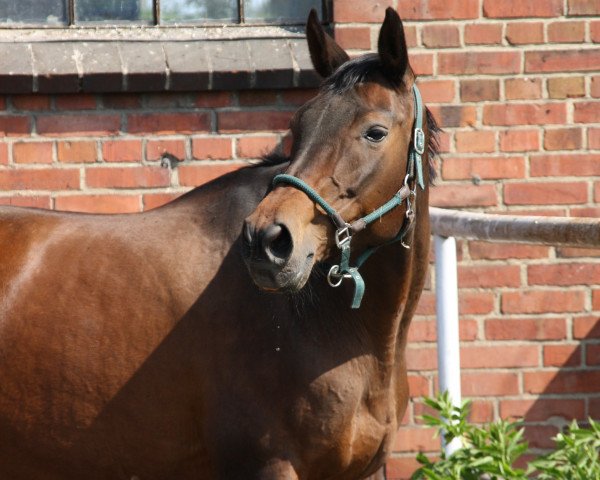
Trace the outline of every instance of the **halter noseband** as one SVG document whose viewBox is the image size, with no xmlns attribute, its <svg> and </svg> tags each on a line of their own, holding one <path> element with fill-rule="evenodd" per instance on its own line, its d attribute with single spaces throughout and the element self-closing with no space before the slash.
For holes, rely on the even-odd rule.
<svg viewBox="0 0 600 480">
<path fill-rule="evenodd" d="M 413 230 L 415 215 L 413 205 L 417 198 L 417 183 L 423 191 L 424 186 L 422 159 L 425 148 L 425 136 L 423 130 L 423 107 L 420 92 L 414 83 L 412 88 L 415 104 L 415 118 L 413 132 L 413 141 L 409 150 L 407 173 L 402 186 L 387 202 L 369 214 L 350 223 L 346 222 L 336 210 L 332 207 L 311 187 L 302 180 L 294 176 L 286 174 L 275 175 L 272 182 L 273 186 L 284 183 L 304 192 L 311 200 L 319 205 L 328 215 L 336 228 L 335 237 L 336 246 L 341 250 L 341 259 L 339 265 L 334 265 L 330 268 L 327 278 L 329 285 L 337 288 L 345 278 L 354 279 L 355 287 L 352 305 L 353 310 L 359 308 L 364 294 L 365 284 L 363 279 L 358 270 L 367 259 L 380 247 L 399 241 L 406 249 L 411 247 L 404 240 L 408 233 Z M 391 240 L 383 244 L 368 248 L 357 258 L 355 267 L 350 267 L 350 246 L 353 235 L 364 229 L 370 224 L 403 203 L 407 201 L 406 219 L 397 235 Z M 415 186 L 411 188 L 409 183 L 415 179 Z"/>
</svg>

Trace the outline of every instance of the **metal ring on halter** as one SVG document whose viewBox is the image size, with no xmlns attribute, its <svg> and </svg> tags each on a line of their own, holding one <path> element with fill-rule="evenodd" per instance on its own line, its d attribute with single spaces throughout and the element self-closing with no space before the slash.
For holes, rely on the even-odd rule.
<svg viewBox="0 0 600 480">
<path fill-rule="evenodd" d="M 330 269 L 327 275 L 327 280 L 329 285 L 334 288 L 340 286 L 343 280 L 346 279 L 352 278 L 352 275 L 348 274 L 342 274 L 338 273 L 339 271 L 339 265 L 333 265 Z M 337 280 L 333 279 L 337 277 Z"/>
</svg>

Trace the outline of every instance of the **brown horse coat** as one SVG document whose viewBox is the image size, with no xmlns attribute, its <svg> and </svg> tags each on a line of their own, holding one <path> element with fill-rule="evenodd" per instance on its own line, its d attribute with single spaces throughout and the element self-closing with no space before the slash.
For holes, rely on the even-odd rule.
<svg viewBox="0 0 600 480">
<path fill-rule="evenodd" d="M 384 463 L 408 400 L 404 352 L 407 330 L 424 282 L 429 244 L 427 190 L 418 193 L 416 229 L 410 251 L 397 244 L 380 249 L 361 270 L 368 288 L 361 309 L 349 310 L 350 285 L 333 290 L 325 282 L 320 265 L 332 255 L 330 223 L 302 193 L 284 187 L 269 191 L 274 174 L 288 170 L 319 185 L 323 195 L 340 203 L 356 195 L 352 205 L 341 209 L 351 217 L 398 189 L 404 176 L 412 126 L 411 71 L 406 64 L 398 87 L 392 87 L 380 72 L 344 93 L 324 93 L 301 110 L 294 127 L 295 143 L 291 161 L 238 170 L 192 192 L 163 207 L 148 213 L 112 216 L 72 214 L 13 208 L 0 208 L 0 479 L 178 479 L 361 479 L 376 472 Z M 307 241 L 314 246 L 309 274 L 302 285 L 260 285 L 249 262 L 250 276 L 243 260 L 241 229 L 246 217 L 256 233 L 276 216 L 289 224 L 294 256 Z M 390 113 L 389 146 L 378 150 L 386 182 L 340 193 L 317 181 L 320 176 L 345 182 L 339 162 L 360 160 L 361 154 L 351 152 L 344 116 L 355 119 L 382 109 Z M 329 74 L 347 58 L 314 21 L 309 23 L 310 49 L 319 72 Z M 402 225 L 405 207 L 399 207 L 356 241 L 356 248 L 388 238 Z M 400 21 L 390 9 L 379 40 L 406 51 Z M 342 118 L 341 124 L 327 126 L 328 138 L 317 139 L 308 119 L 318 115 Z M 360 182 L 380 177 L 363 172 Z M 339 165 L 329 174 L 328 161 Z"/>
</svg>

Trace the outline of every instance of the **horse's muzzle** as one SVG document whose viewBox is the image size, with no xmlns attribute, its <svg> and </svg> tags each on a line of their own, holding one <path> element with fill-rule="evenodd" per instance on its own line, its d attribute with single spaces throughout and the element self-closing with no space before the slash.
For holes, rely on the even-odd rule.
<svg viewBox="0 0 600 480">
<path fill-rule="evenodd" d="M 273 291 L 291 292 L 302 289 L 312 266 L 313 253 L 298 261 L 294 257 L 294 242 L 289 229 L 285 224 L 273 223 L 262 228 L 258 228 L 251 222 L 246 219 L 242 233 L 243 256 L 250 274 L 255 284 L 264 290 Z"/>
</svg>

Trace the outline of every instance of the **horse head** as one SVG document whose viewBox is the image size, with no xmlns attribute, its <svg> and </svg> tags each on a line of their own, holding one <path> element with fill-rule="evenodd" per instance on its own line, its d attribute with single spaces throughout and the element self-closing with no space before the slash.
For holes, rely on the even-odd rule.
<svg viewBox="0 0 600 480">
<path fill-rule="evenodd" d="M 403 27 L 396 11 L 388 7 L 379 35 L 378 52 L 352 59 L 322 28 L 314 11 L 309 16 L 306 32 L 311 57 L 315 70 L 325 79 L 317 96 L 300 108 L 291 120 L 293 141 L 289 166 L 285 174 L 275 177 L 272 188 L 255 210 L 246 220 L 243 229 L 244 257 L 252 279 L 261 288 L 268 291 L 295 292 L 304 287 L 315 265 L 333 261 L 352 235 L 353 255 L 384 244 L 397 237 L 408 224 L 418 183 L 424 188 L 420 164 L 424 143 L 423 130 L 414 125 L 421 125 L 424 115 L 415 85 L 415 77 L 409 63 Z M 396 197 L 394 205 L 380 216 L 376 215 L 382 205 L 393 203 Z M 415 145 L 419 153 L 416 167 L 410 160 Z M 338 267 L 338 276 L 349 275 Z"/>
</svg>

